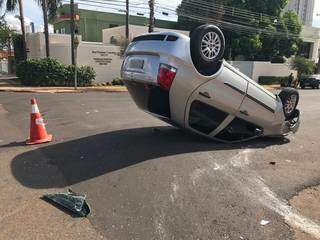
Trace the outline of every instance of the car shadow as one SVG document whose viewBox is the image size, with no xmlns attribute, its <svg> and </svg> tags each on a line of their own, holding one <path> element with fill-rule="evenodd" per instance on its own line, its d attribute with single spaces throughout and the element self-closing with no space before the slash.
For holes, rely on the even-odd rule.
<svg viewBox="0 0 320 240">
<path fill-rule="evenodd" d="M 189 133 L 173 127 L 159 127 L 157 128 L 139 128 L 114 131 L 86 137 L 65 142 L 48 145 L 19 155 L 14 158 L 11 163 L 11 170 L 16 179 L 23 185 L 32 188 L 55 188 L 64 187 L 84 181 L 101 175 L 137 164 L 141 162 L 179 154 L 206 151 L 215 151 L 246 148 L 264 148 L 271 145 L 281 145 L 289 142 L 287 138 L 273 139 L 257 139 L 245 143 L 227 144 L 215 142 Z"/>
</svg>

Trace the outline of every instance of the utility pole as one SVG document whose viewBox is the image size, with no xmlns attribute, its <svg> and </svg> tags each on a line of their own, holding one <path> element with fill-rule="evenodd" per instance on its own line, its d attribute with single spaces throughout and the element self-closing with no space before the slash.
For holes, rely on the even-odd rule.
<svg viewBox="0 0 320 240">
<path fill-rule="evenodd" d="M 317 73 L 320 74 L 320 47 L 319 45 L 318 54 L 318 60 L 317 69 Z"/>
<path fill-rule="evenodd" d="M 300 0 L 298 0 L 297 5 L 297 10 L 296 8 L 297 12 L 297 15 L 300 16 Z"/>
<path fill-rule="evenodd" d="M 45 25 L 44 23 L 44 27 L 45 38 L 46 52 L 46 57 L 48 58 L 50 55 L 49 38 L 48 20 L 48 1 L 46 0 L 42 0 L 43 16 Z"/>
<path fill-rule="evenodd" d="M 129 42 L 129 0 L 126 0 L 126 27 L 125 32 L 126 40 L 126 44 L 130 43 Z"/>
<path fill-rule="evenodd" d="M 149 0 L 149 7 L 150 11 L 149 20 L 149 33 L 154 31 L 154 26 L 155 22 L 154 15 L 154 6 L 155 0 Z"/>
<path fill-rule="evenodd" d="M 74 54 L 75 58 L 74 67 L 75 71 L 74 69 L 75 73 L 74 71 L 74 86 L 75 90 L 77 90 L 78 84 L 78 76 L 77 69 L 78 71 L 77 66 L 77 49 L 79 45 L 79 40 L 78 36 L 75 36 L 74 47 Z"/>
<path fill-rule="evenodd" d="M 71 61 L 72 65 L 75 65 L 75 33 L 75 11 L 74 0 L 70 0 L 70 23 L 71 41 Z"/>
<path fill-rule="evenodd" d="M 79 44 L 79 40 L 78 37 L 75 37 L 75 30 L 76 26 L 75 21 L 75 11 L 74 0 L 70 0 L 70 11 L 71 19 L 70 23 L 71 39 L 71 59 L 72 64 L 74 67 L 74 88 L 77 89 L 77 60 L 76 62 L 77 54 L 77 49 Z"/>
</svg>

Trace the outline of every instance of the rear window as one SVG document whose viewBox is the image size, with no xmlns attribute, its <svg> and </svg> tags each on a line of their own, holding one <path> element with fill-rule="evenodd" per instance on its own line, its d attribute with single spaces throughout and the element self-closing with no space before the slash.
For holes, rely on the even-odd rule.
<svg viewBox="0 0 320 240">
<path fill-rule="evenodd" d="M 162 34 L 151 34 L 149 35 L 144 35 L 136 37 L 132 40 L 132 42 L 143 41 L 147 41 L 151 40 L 156 41 L 164 41 L 166 38 L 166 41 L 175 41 L 179 38 L 178 37 L 171 35 L 167 35 L 169 36 Z"/>
</svg>

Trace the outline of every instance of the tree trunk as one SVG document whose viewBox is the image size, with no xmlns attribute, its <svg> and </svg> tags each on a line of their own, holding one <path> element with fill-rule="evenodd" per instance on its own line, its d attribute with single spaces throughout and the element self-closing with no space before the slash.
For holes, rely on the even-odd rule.
<svg viewBox="0 0 320 240">
<path fill-rule="evenodd" d="M 19 10 L 20 18 L 19 16 L 21 26 L 22 36 L 22 43 L 23 47 L 22 45 L 23 51 L 23 58 L 25 61 L 27 57 L 26 46 L 26 41 L 25 24 L 24 19 L 23 4 L 23 0 L 18 0 L 19 6 Z"/>
<path fill-rule="evenodd" d="M 46 52 L 46 56 L 47 58 L 50 57 L 50 52 L 49 37 L 48 20 L 48 4 L 47 0 L 42 0 L 43 19 L 44 25 L 45 42 Z"/>
</svg>

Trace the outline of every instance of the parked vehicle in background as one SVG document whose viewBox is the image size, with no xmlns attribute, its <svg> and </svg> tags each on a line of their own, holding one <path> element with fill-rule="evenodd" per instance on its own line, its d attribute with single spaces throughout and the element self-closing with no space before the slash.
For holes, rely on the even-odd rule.
<svg viewBox="0 0 320 240">
<path fill-rule="evenodd" d="M 167 122 L 209 138 L 225 142 L 235 142 L 247 140 L 263 136 L 283 136 L 290 132 L 298 131 L 300 112 L 296 109 L 299 99 L 299 94 L 295 89 L 286 88 L 278 95 L 273 94 L 223 60 L 225 45 L 224 35 L 219 28 L 213 25 L 203 25 L 194 30 L 189 37 L 173 32 L 150 33 L 135 38 L 127 48 L 121 70 L 121 75 L 128 90 L 138 107 L 147 112 Z"/>
<path fill-rule="evenodd" d="M 302 78 L 300 81 L 300 87 L 303 89 L 307 87 L 310 87 L 314 89 L 319 89 L 320 85 L 320 74 L 313 74 L 315 75 L 311 75 L 305 78 Z"/>
</svg>

